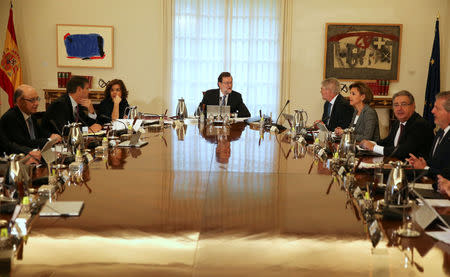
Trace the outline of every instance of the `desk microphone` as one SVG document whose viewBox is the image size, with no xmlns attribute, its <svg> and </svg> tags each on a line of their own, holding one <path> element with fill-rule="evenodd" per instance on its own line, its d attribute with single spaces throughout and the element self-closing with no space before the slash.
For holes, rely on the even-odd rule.
<svg viewBox="0 0 450 277">
<path fill-rule="evenodd" d="M 383 160 L 383 164 L 385 164 L 387 160 L 391 158 L 397 151 L 399 149 L 399 145 L 397 145 L 391 153 L 392 154 L 388 154 L 390 155 L 384 157 Z"/>
<path fill-rule="evenodd" d="M 61 137 L 63 137 L 62 131 L 59 129 L 56 123 L 53 119 L 50 119 L 49 121 L 54 128 Z"/>
<path fill-rule="evenodd" d="M 88 128 L 92 133 L 93 134 L 95 135 L 95 133 L 91 127 L 82 119 L 80 115 L 78 117 L 79 122 L 80 120 L 81 122 L 81 123 L 88 127 Z"/>
<path fill-rule="evenodd" d="M 271 126 L 274 126 L 281 132 L 285 130 L 287 130 L 285 129 L 287 128 L 282 125 L 278 124 L 278 121 L 281 115 L 285 109 L 286 107 L 290 102 L 290 100 L 287 100 L 284 106 L 278 116 L 276 121 L 274 122 L 276 123 L 271 123 Z"/>
<path fill-rule="evenodd" d="M 290 102 L 290 100 L 287 100 L 284 106 L 279 114 L 275 123 L 275 125 L 278 125 L 278 121 L 281 115 L 287 106 Z"/>
</svg>

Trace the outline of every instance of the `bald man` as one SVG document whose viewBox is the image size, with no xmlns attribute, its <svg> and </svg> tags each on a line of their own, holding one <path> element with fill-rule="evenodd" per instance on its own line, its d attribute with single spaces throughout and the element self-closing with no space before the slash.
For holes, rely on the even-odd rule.
<svg viewBox="0 0 450 277">
<path fill-rule="evenodd" d="M 19 86 L 14 93 L 13 99 L 14 99 L 15 106 L 7 111 L 1 118 L 1 125 L 2 131 L 10 142 L 17 144 L 23 153 L 28 153 L 41 148 L 46 144 L 48 140 L 55 139 L 61 142 L 61 137 L 57 134 L 51 134 L 47 131 L 39 127 L 36 119 L 34 115 L 37 111 L 40 99 L 35 89 L 31 86 L 23 84 Z"/>
</svg>

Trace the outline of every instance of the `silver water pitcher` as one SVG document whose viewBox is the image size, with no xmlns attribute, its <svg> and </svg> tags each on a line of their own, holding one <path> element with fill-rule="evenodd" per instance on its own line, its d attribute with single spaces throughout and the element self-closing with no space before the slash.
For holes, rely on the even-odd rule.
<svg viewBox="0 0 450 277">
<path fill-rule="evenodd" d="M 296 134 L 300 134 L 301 130 L 305 128 L 308 120 L 308 116 L 306 111 L 302 110 L 294 110 L 294 125 Z"/>
<path fill-rule="evenodd" d="M 17 188 L 20 198 L 24 197 L 27 193 L 28 188 L 31 184 L 30 171 L 29 173 L 31 167 L 25 164 L 22 160 L 25 157 L 24 154 L 13 154 L 9 156 L 9 169 L 8 174 L 9 184 Z"/>
<path fill-rule="evenodd" d="M 68 149 L 71 153 L 75 155 L 78 148 L 79 148 L 84 151 L 84 141 L 81 129 L 81 123 L 75 123 L 75 122 L 64 126 L 63 129 L 63 134 L 66 134 L 65 129 L 68 129 L 68 135 L 67 144 Z"/>
<path fill-rule="evenodd" d="M 395 162 L 389 162 L 393 167 L 389 175 L 385 192 L 384 200 L 386 206 L 393 205 L 404 205 L 408 204 L 409 198 L 408 183 L 404 168 L 406 164 L 400 161 Z"/>
<path fill-rule="evenodd" d="M 176 114 L 177 118 L 182 120 L 188 116 L 187 108 L 185 104 L 185 102 L 183 98 L 179 98 L 181 99 L 178 99 L 178 102 L 176 110 Z"/>
<path fill-rule="evenodd" d="M 352 127 L 353 128 L 344 129 L 344 132 L 341 139 L 339 147 L 339 157 L 341 158 L 345 158 L 345 159 L 351 156 L 355 157 L 354 156 L 356 152 L 356 139 L 354 133 L 354 128 Z"/>
<path fill-rule="evenodd" d="M 124 113 L 127 117 L 129 119 L 133 119 L 139 116 L 138 109 L 137 111 L 137 106 L 129 106 L 125 109 Z"/>
</svg>

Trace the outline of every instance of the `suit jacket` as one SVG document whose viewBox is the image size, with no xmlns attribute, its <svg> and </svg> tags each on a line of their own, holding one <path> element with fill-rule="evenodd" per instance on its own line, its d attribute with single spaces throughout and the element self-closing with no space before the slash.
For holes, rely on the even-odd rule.
<svg viewBox="0 0 450 277">
<path fill-rule="evenodd" d="M 5 152 L 6 154 L 19 153 L 25 153 L 25 154 L 31 151 L 30 147 L 22 146 L 14 142 L 11 142 L 6 135 L 5 131 L 3 129 L 3 125 L 1 119 L 0 121 L 0 153 L 2 156 Z"/>
<path fill-rule="evenodd" d="M 407 120 L 403 133 L 398 142 L 398 147 L 396 151 L 392 156 L 401 159 L 409 157 L 409 153 L 411 153 L 418 157 L 425 157 L 428 155 L 433 139 L 433 133 L 432 126 L 416 112 Z M 388 156 L 392 154 L 395 148 L 394 145 L 394 140 L 400 123 L 397 119 L 393 124 L 387 137 L 377 142 L 378 145 L 384 146 L 384 155 Z"/>
<path fill-rule="evenodd" d="M 332 108 L 331 116 L 327 125 L 328 130 L 333 131 L 338 127 L 344 128 L 348 128 L 351 122 L 351 120 L 354 110 L 347 100 L 340 94 L 338 94 L 336 99 Z M 330 104 L 327 100 L 324 104 L 322 120 L 325 123 L 327 123 L 328 115 L 328 107 Z"/>
<path fill-rule="evenodd" d="M 227 106 L 230 106 L 230 113 L 237 113 L 239 117 L 250 117 L 251 115 L 246 106 L 243 102 L 241 94 L 235 91 L 233 91 L 228 95 Z M 219 89 L 213 89 L 206 91 L 199 106 L 200 108 L 202 104 L 209 105 L 219 105 L 220 97 L 220 93 Z"/>
<path fill-rule="evenodd" d="M 66 93 L 51 103 L 44 115 L 42 124 L 44 128 L 54 133 L 61 134 L 64 125 L 65 125 L 69 122 L 74 122 L 75 120 L 73 113 L 73 108 L 68 94 Z M 97 122 L 96 120 L 89 117 L 87 108 L 78 104 L 79 108 L 79 122 L 85 125 L 89 126 Z"/>
<path fill-rule="evenodd" d="M 442 137 L 442 138 L 433 155 L 433 150 L 437 141 L 437 136 L 435 137 L 432 145 L 430 151 L 427 161 L 427 165 L 430 167 L 429 172 L 430 177 L 435 178 L 437 174 L 442 174 L 445 168 L 450 168 L 450 131 L 448 131 L 446 135 Z"/>
<path fill-rule="evenodd" d="M 4 131 L 6 136 L 9 141 L 23 147 L 26 153 L 36 148 L 42 148 L 46 143 L 50 135 L 49 132 L 40 127 L 34 115 L 31 115 L 35 137 L 35 139 L 31 139 L 29 132 L 28 127 L 23 115 L 18 106 L 13 106 L 15 107 L 9 109 L 1 118 L 3 131 Z"/>
<path fill-rule="evenodd" d="M 106 100 L 106 98 L 101 101 L 97 109 L 97 114 L 98 116 L 97 121 L 98 123 L 103 125 L 103 124 L 111 122 L 111 118 L 114 105 L 113 100 L 109 96 Z M 126 99 L 122 98 L 121 102 L 119 104 L 119 117 L 120 119 L 124 117 L 125 111 L 125 110 L 129 105 Z"/>
<path fill-rule="evenodd" d="M 368 105 L 364 105 L 360 115 L 356 124 L 355 125 L 353 123 L 355 119 L 357 114 L 357 110 L 354 111 L 350 126 L 354 126 L 355 130 L 355 136 L 357 141 L 360 141 L 364 139 L 369 140 L 376 141 L 380 139 L 379 128 L 379 123 L 377 114 L 375 110 Z"/>
</svg>

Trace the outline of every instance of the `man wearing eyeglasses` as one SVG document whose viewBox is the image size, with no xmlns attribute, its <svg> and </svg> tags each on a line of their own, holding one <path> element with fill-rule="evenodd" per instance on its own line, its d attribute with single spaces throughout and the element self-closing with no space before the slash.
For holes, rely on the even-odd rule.
<svg viewBox="0 0 450 277">
<path fill-rule="evenodd" d="M 400 159 L 404 159 L 408 157 L 411 152 L 413 155 L 424 156 L 429 152 L 433 139 L 433 131 L 431 125 L 417 113 L 415 111 L 415 104 L 413 95 L 410 92 L 403 90 L 393 95 L 393 106 L 394 114 L 397 120 L 393 123 L 388 136 L 386 138 L 379 141 L 377 143 L 366 140 L 361 141 L 360 145 L 361 147 L 382 155 L 396 157 Z"/>
<path fill-rule="evenodd" d="M 442 174 L 442 171 L 446 168 L 450 168 L 450 136 L 449 132 L 450 128 L 450 91 L 445 91 L 436 95 L 436 100 L 432 112 L 434 116 L 434 121 L 439 128 L 429 153 L 425 156 L 420 157 L 411 153 L 408 160 L 415 169 L 424 169 L 428 170 L 428 175 L 435 179 L 437 174 Z M 426 160 L 422 157 L 427 157 L 427 160 Z"/>
<path fill-rule="evenodd" d="M 212 89 L 205 92 L 202 100 L 199 106 L 201 109 L 203 105 L 215 105 L 230 106 L 230 113 L 237 113 L 238 117 L 250 117 L 251 115 L 243 101 L 241 94 L 237 92 L 232 90 L 233 82 L 232 75 L 228 72 L 222 72 L 218 78 L 218 83 L 219 89 Z"/>
<path fill-rule="evenodd" d="M 14 107 L 9 109 L 1 118 L 1 128 L 7 139 L 21 147 L 21 152 L 33 154 L 33 157 L 40 158 L 40 153 L 35 149 L 39 149 L 43 147 L 49 139 L 56 139 L 57 141 L 61 141 L 61 137 L 57 134 L 51 134 L 39 126 L 37 120 L 34 115 L 37 111 L 40 99 L 35 89 L 31 86 L 23 84 L 18 87 L 14 93 L 13 98 L 15 105 Z"/>
</svg>

